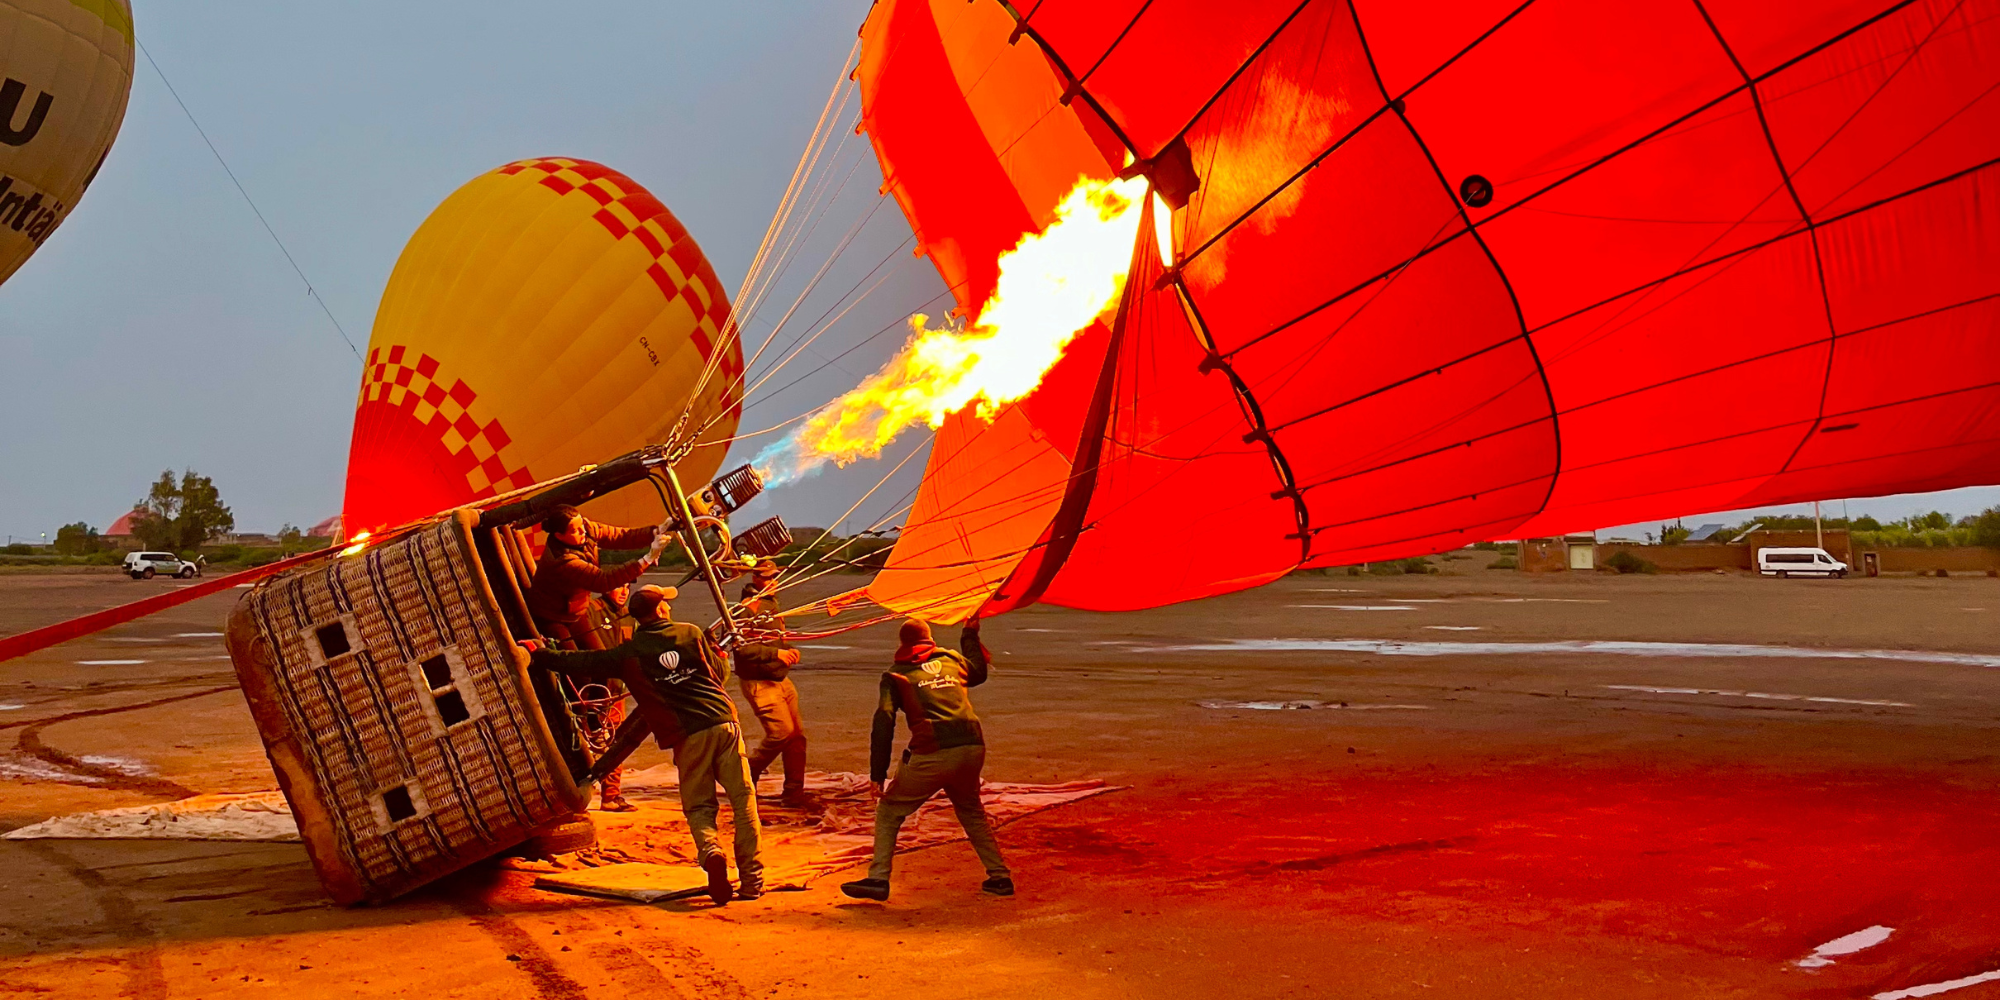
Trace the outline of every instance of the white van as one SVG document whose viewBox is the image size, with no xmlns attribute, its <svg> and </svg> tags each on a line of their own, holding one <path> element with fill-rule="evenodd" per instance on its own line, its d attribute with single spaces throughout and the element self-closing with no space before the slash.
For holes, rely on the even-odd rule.
<svg viewBox="0 0 2000 1000">
<path fill-rule="evenodd" d="M 1761 575 L 1785 578 L 1794 575 L 1814 575 L 1838 578 L 1848 575 L 1849 565 L 1832 557 L 1825 549 L 1813 547 L 1768 547 L 1756 549 L 1757 568 Z"/>
</svg>

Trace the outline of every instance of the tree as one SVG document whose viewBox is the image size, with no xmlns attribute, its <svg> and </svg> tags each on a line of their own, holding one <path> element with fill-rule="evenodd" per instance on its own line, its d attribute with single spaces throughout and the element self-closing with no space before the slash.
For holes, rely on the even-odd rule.
<svg viewBox="0 0 2000 1000">
<path fill-rule="evenodd" d="M 1971 518 L 1970 526 L 1973 544 L 1996 548 L 2000 548 L 2000 505 L 1987 509 Z"/>
<path fill-rule="evenodd" d="M 281 526 L 277 534 L 281 553 L 288 553 L 294 548 L 300 546 L 303 540 L 303 532 L 297 526 L 287 522 Z"/>
<path fill-rule="evenodd" d="M 1855 519 L 1852 526 L 1855 530 L 1864 531 L 1882 531 L 1882 525 L 1878 520 L 1868 514 Z"/>
<path fill-rule="evenodd" d="M 99 551 L 102 545 L 98 531 L 84 522 L 77 522 L 59 527 L 54 543 L 54 548 L 57 554 L 67 556 L 85 555 Z"/>
<path fill-rule="evenodd" d="M 212 480 L 190 469 L 184 471 L 177 485 L 171 470 L 165 470 L 135 511 L 132 523 L 133 532 L 149 548 L 177 551 L 192 550 L 216 536 L 233 530 L 235 523 L 231 509 L 223 503 Z"/>
</svg>

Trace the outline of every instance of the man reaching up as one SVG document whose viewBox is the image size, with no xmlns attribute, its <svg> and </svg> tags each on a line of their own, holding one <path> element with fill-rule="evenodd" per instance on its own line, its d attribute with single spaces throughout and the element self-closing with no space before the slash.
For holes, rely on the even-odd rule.
<svg viewBox="0 0 2000 1000">
<path fill-rule="evenodd" d="M 978 620 L 966 624 L 961 637 L 962 655 L 935 645 L 928 623 L 910 618 L 901 627 L 895 662 L 882 678 L 871 743 L 871 779 L 882 791 L 876 814 L 873 860 L 867 878 L 841 885 L 848 897 L 887 900 L 896 841 L 904 820 L 941 788 L 950 799 L 956 815 L 987 874 L 981 889 L 990 894 L 1009 897 L 1016 891 L 980 799 L 980 777 L 985 757 L 982 728 L 970 702 L 968 688 L 985 682 L 991 655 L 980 642 Z M 885 782 L 898 710 L 905 715 L 912 736 L 893 781 Z"/>
</svg>

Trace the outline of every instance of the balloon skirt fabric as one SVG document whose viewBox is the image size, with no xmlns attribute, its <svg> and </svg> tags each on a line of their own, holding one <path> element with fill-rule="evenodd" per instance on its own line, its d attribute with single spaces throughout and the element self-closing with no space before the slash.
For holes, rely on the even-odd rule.
<svg viewBox="0 0 2000 1000">
<path fill-rule="evenodd" d="M 1154 224 L 1170 232 L 1171 259 L 1136 263 L 1118 321 L 1079 337 L 1039 390 L 986 422 L 962 412 L 942 427 L 902 541 L 870 593 L 895 608 L 948 621 L 1040 600 L 1102 610 L 1143 608 L 1254 586 L 1291 570 L 1427 554 L 1490 538 L 1537 536 L 1676 515 L 1821 498 L 1932 490 L 2000 481 L 2000 0 L 1664 4 L 1587 0 L 1409 5 L 1381 0 L 1090 0 L 881 0 L 863 27 L 863 125 L 922 247 L 968 310 L 986 301 L 1001 253 L 1049 222 L 1056 201 L 1081 177 L 1108 178 L 1131 166 L 1155 178 Z"/>
</svg>

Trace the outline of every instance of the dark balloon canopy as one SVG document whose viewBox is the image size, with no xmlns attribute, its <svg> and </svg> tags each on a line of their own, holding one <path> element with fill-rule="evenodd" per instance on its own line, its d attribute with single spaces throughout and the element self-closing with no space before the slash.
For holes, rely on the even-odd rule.
<svg viewBox="0 0 2000 1000">
<path fill-rule="evenodd" d="M 1038 391 L 985 421 L 968 410 L 945 423 L 895 557 L 870 591 L 888 605 L 948 620 L 1040 600 L 1100 610 L 1154 606 L 1253 586 L 1293 570 L 1437 552 L 1487 538 L 1540 535 L 1681 514 L 1830 497 L 1935 490 L 2000 480 L 2000 2 L 1546 0 L 1415 4 L 1378 0 L 1038 0 L 880 0 L 863 28 L 864 128 L 926 253 L 968 310 L 987 300 L 999 255 L 1042 226 L 1076 180 L 1144 171 L 1159 192 L 1148 225 L 1169 233 L 1169 259 L 1138 253 L 1118 314 L 1080 335 Z"/>
</svg>

